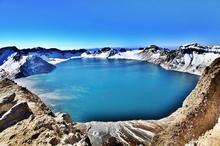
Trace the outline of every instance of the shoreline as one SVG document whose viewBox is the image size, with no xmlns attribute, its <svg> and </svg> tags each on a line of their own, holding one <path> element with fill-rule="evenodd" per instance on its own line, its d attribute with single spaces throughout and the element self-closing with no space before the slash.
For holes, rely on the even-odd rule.
<svg viewBox="0 0 220 146">
<path fill-rule="evenodd" d="M 63 140 L 67 138 L 75 139 L 74 143 L 77 145 L 82 145 L 82 143 L 88 142 L 93 145 L 113 144 L 132 145 L 140 144 L 149 145 L 167 145 L 165 144 L 183 145 L 187 143 L 197 143 L 197 139 L 204 133 L 213 128 L 218 122 L 220 112 L 218 107 L 220 107 L 219 96 L 220 98 L 220 58 L 215 61 L 203 73 L 196 87 L 184 101 L 182 106 L 168 117 L 158 120 L 136 120 L 117 122 L 101 122 L 79 123 L 70 123 L 70 127 L 64 129 L 69 130 L 74 127 L 79 130 L 80 129 L 81 137 L 77 141 L 74 137 L 70 138 L 74 132 L 72 134 L 64 133 L 59 136 L 56 136 L 56 142 L 59 142 L 62 146 L 70 142 Z M 30 109 L 33 113 L 34 117 L 32 116 L 27 119 L 20 122 L 21 123 L 10 127 L 0 133 L 0 144 L 6 143 L 4 142 L 13 144 L 14 142 L 22 144 L 23 140 L 29 137 L 30 133 L 35 133 L 31 125 L 43 117 L 48 117 L 43 121 L 46 122 L 50 119 L 56 123 L 60 120 L 57 116 L 53 115 L 46 105 L 42 103 L 42 102 L 38 96 L 33 94 L 26 89 L 17 85 L 12 81 L 8 80 L 4 80 L 0 82 L 1 89 L 0 90 L 0 95 L 15 91 L 16 96 L 14 97 L 19 101 L 26 101 Z M 53 134 L 47 138 L 45 138 L 44 134 L 47 130 L 47 128 L 40 132 L 39 138 L 32 139 L 31 143 L 43 144 L 43 142 L 47 142 L 54 137 Z M 21 129 L 22 127 L 30 130 L 27 136 L 25 133 L 20 139 L 18 135 L 8 141 L 7 139 L 13 135 L 13 133 L 17 133 L 15 129 Z M 218 143 L 220 139 L 213 142 Z M 61 127 L 57 129 L 63 129 Z M 205 139 L 201 137 L 200 139 Z M 209 139 L 206 139 L 207 142 Z"/>
<path fill-rule="evenodd" d="M 52 108 L 56 103 L 59 105 L 59 100 L 62 101 L 62 98 L 64 102 L 65 100 L 66 99 L 70 99 L 71 97 L 70 95 L 69 97 L 64 93 L 61 91 L 63 90 L 57 91 L 58 88 L 55 88 L 55 90 L 47 90 L 47 88 L 41 88 L 40 83 L 41 83 L 43 84 L 44 83 L 36 80 L 40 80 L 41 76 L 42 75 L 34 75 L 27 77 L 13 80 L 19 85 L 25 87 L 37 95 L 49 106 L 50 106 L 52 102 Z M 140 118 L 133 117 L 136 119 L 134 119 L 128 116 L 120 119 L 120 117 L 116 116 L 120 121 L 133 120 L 148 120 L 152 118 L 158 119 L 166 116 L 174 111 L 179 107 L 177 106 L 173 106 L 176 107 L 171 109 L 173 110 L 168 110 L 162 114 L 160 113 L 159 112 L 157 116 L 155 113 L 155 117 L 151 116 L 150 118 L 145 115 L 147 114 L 140 114 L 142 115 L 141 117 L 138 113 L 136 116 Z M 157 65 L 163 72 L 163 70 L 168 73 L 171 71 L 161 68 L 158 64 L 154 64 L 139 60 L 136 61 L 144 65 L 147 64 L 149 64 L 153 66 Z M 191 91 L 192 90 L 188 90 L 185 92 L 181 92 L 181 101 L 185 99 L 185 95 L 186 97 Z M 172 71 L 173 73 L 174 74 L 170 73 L 170 75 L 175 75 L 175 76 L 179 75 L 182 76 L 183 74 L 184 77 L 187 76 L 188 78 L 188 75 L 185 75 L 187 73 Z M 196 84 L 198 80 L 197 76 L 194 77 L 194 75 L 188 74 L 194 78 L 196 78 L 192 88 L 190 86 L 190 89 L 193 89 L 194 85 Z M 68 110 L 64 108 L 63 107 L 64 111 L 61 112 L 65 112 L 70 113 L 72 112 Z M 57 111 L 59 110 L 55 110 L 60 107 L 62 110 L 62 106 L 57 106 L 53 111 Z M 107 122 L 111 122 L 111 119 L 109 120 L 110 119 L 106 120 L 106 119 L 103 121 Z M 146 92 L 143 96 L 144 98 L 145 96 L 148 97 Z M 100 121 L 101 121 L 104 119 L 98 118 L 97 120 Z M 171 91 L 167 91 L 167 90 L 164 92 L 173 92 Z M 182 104 L 180 103 L 182 102 L 178 102 L 178 105 Z M 49 88 L 51 84 L 48 84 L 48 86 Z M 119 121 L 115 119 L 114 119 L 113 121 Z M 88 60 L 90 62 L 94 60 Z M 37 85 L 39 86 L 35 86 L 35 82 Z M 90 120 L 85 121 L 88 122 L 90 122 Z M 53 100 L 57 100 L 58 101 L 54 101 L 53 103 Z M 139 92 L 137 90 L 133 90 L 135 91 Z M 72 114 L 74 118 L 74 116 L 73 112 Z M 112 60 L 116 60 L 114 59 L 109 59 Z M 107 59 L 103 59 L 106 60 L 107 62 Z M 95 121 L 97 121 L 96 120 L 92 120 Z M 144 71 L 143 74 L 145 73 Z M 36 76 L 38 77 L 33 77 Z M 149 101 L 144 101 L 147 102 Z M 149 114 L 148 112 L 147 115 Z M 63 93 L 63 97 L 62 95 Z"/>
</svg>

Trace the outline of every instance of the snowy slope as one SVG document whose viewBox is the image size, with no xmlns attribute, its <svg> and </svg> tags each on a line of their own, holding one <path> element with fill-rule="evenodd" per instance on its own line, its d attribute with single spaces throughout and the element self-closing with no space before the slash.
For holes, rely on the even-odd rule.
<svg viewBox="0 0 220 146">
<path fill-rule="evenodd" d="M 7 48 L 1 48 L 0 51 L 0 65 L 1 65 L 6 61 L 8 57 L 17 51 L 19 50 L 15 47 L 9 47 Z"/>
<path fill-rule="evenodd" d="M 7 61 L 5 61 L 3 65 L 0 66 L 0 78 L 5 78 L 5 77 L 13 79 L 14 78 L 24 77 L 36 74 L 52 72 L 51 71 L 56 68 L 55 67 L 54 65 L 50 64 L 39 57 L 30 55 L 28 56 L 21 56 L 20 54 L 16 53 L 15 53 L 8 57 Z"/>
<path fill-rule="evenodd" d="M 139 53 L 142 51 L 140 50 L 125 50 L 121 51 L 123 50 L 109 49 L 111 50 L 105 51 L 99 50 L 95 52 L 89 52 L 89 51 L 82 54 L 81 57 L 86 58 L 94 58 L 111 59 L 128 59 L 141 60 L 141 56 L 140 58 Z"/>
<path fill-rule="evenodd" d="M 81 57 L 81 54 L 87 51 L 83 49 L 77 50 L 61 50 L 53 48 L 51 49 L 47 49 L 39 47 L 38 48 L 26 49 L 21 50 L 20 53 L 27 55 L 32 55 L 37 56 L 48 62 L 50 62 L 52 64 L 56 64 L 67 60 L 73 58 L 77 58 Z"/>
<path fill-rule="evenodd" d="M 109 49 L 111 50 L 105 51 L 99 50 L 95 52 L 86 52 L 82 54 L 82 57 L 87 58 L 96 58 L 117 59 L 132 59 L 146 61 L 151 63 L 158 64 L 165 69 L 178 71 L 192 73 L 192 74 L 201 75 L 202 72 L 204 68 L 210 65 L 212 61 L 219 57 L 220 57 L 220 48 L 217 46 L 210 47 L 206 46 L 202 46 L 196 43 L 192 43 L 194 44 L 188 44 L 180 46 L 178 49 L 174 50 L 170 50 L 158 47 L 159 46 L 152 45 L 141 50 L 122 50 L 124 51 Z"/>
<path fill-rule="evenodd" d="M 194 74 L 201 75 L 201 74 L 205 67 L 209 66 L 216 58 L 220 57 L 220 52 L 213 51 L 212 47 L 202 46 L 201 46 L 197 44 L 191 44 L 183 47 L 182 46 L 174 52 L 176 53 L 173 57 L 173 58 L 169 60 L 165 60 L 165 61 L 161 63 L 161 66 L 169 70 L 174 70 L 178 71 L 191 73 Z"/>
</svg>

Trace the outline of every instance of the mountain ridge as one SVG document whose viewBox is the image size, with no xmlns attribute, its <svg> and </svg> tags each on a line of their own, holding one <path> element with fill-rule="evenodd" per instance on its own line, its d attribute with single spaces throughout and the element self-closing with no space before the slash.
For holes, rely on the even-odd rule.
<svg viewBox="0 0 220 146">
<path fill-rule="evenodd" d="M 154 64 L 158 64 L 165 69 L 170 70 L 185 72 L 193 74 L 200 75 L 205 68 L 211 64 L 213 60 L 220 56 L 220 46 L 211 46 L 213 47 L 203 46 L 196 43 L 193 44 L 183 45 L 175 50 L 170 50 L 166 48 L 162 48 L 155 45 L 153 45 L 144 48 L 140 48 L 135 50 L 127 48 L 112 48 L 106 47 L 101 49 L 95 50 L 87 50 L 83 49 L 79 50 L 60 50 L 55 48 L 47 49 L 40 47 L 29 49 L 22 49 L 20 50 L 15 47 L 5 47 L 0 49 L 0 78 L 8 77 L 12 79 L 15 78 L 24 77 L 16 74 L 26 74 L 26 76 L 33 75 L 32 73 L 19 73 L 22 67 L 23 63 L 18 62 L 24 58 L 34 58 L 38 57 L 39 58 L 34 60 L 41 60 L 42 68 L 36 69 L 34 74 L 48 73 L 52 71 L 56 64 L 70 59 L 79 58 L 88 58 L 111 59 L 131 59 L 149 62 Z M 18 68 L 12 68 L 6 65 L 7 63 Z M 27 65 L 26 68 L 32 68 Z M 43 67 L 45 70 L 42 72 Z M 32 65 L 35 63 L 32 61 Z M 8 73 L 7 70 L 11 70 Z M 34 72 L 31 69 L 30 72 Z M 15 72 L 12 75 L 11 72 Z"/>
</svg>

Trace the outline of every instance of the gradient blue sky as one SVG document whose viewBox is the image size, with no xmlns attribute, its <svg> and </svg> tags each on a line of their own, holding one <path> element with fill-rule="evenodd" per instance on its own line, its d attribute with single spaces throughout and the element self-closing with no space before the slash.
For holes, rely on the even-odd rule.
<svg viewBox="0 0 220 146">
<path fill-rule="evenodd" d="M 115 47 L 137 47 L 152 44 L 156 44 L 162 46 L 177 46 L 185 43 L 196 42 L 204 44 L 220 44 L 220 0 L 0 0 L 0 47 L 12 45 L 16 45 L 20 48 L 34 47 L 38 46 L 49 47 L 57 47 L 61 49 L 86 48 L 91 48 L 108 46 Z"/>
</svg>

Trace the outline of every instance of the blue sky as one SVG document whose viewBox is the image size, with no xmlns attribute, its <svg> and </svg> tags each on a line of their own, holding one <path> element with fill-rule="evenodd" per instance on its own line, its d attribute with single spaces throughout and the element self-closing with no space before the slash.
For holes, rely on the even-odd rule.
<svg viewBox="0 0 220 146">
<path fill-rule="evenodd" d="M 0 0 L 0 47 L 12 45 L 16 45 L 20 48 L 34 47 L 38 46 L 49 47 L 57 47 L 61 49 L 88 48 L 102 47 L 106 46 L 117 47 L 136 47 L 154 44 L 162 46 L 177 46 L 185 43 L 196 42 L 203 44 L 220 44 L 220 0 Z"/>
</svg>

